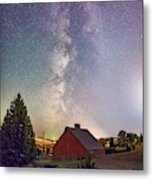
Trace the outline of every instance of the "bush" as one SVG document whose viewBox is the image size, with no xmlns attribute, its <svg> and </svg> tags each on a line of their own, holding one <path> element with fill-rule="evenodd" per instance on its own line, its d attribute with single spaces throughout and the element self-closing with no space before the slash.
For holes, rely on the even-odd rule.
<svg viewBox="0 0 153 180">
<path fill-rule="evenodd" d="M 78 163 L 78 168 L 90 169 L 94 169 L 95 167 L 95 163 L 91 157 L 89 156 L 85 158 L 83 162 L 82 160 L 79 165 Z"/>
</svg>

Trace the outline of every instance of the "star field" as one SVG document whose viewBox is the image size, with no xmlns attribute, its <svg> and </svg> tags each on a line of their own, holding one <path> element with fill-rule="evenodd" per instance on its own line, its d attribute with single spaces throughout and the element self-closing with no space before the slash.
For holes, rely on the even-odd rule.
<svg viewBox="0 0 153 180">
<path fill-rule="evenodd" d="M 65 126 L 71 126 L 77 121 L 84 127 L 88 128 L 96 137 L 107 136 L 115 136 L 121 128 L 131 132 L 141 133 L 143 121 L 142 98 L 142 54 L 143 46 L 142 41 L 143 35 L 142 20 L 143 10 L 141 1 L 137 0 L 136 1 L 114 2 L 54 3 L 11 4 L 6 4 L 0 5 L 0 48 L 1 70 L 1 120 L 2 120 L 10 103 L 19 91 L 23 97 L 33 124 L 36 134 L 41 135 L 44 131 L 46 137 L 54 138 L 58 138 Z"/>
</svg>

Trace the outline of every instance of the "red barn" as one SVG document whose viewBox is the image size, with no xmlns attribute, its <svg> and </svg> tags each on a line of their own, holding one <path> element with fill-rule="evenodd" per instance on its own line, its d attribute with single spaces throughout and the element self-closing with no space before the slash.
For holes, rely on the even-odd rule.
<svg viewBox="0 0 153 180">
<path fill-rule="evenodd" d="M 69 160 L 72 159 L 83 158 L 89 156 L 89 155 L 96 158 L 101 157 L 104 155 L 104 149 L 103 147 L 91 133 L 86 129 L 82 129 L 79 124 L 75 124 L 75 126 L 74 128 L 66 127 L 64 132 L 59 139 L 53 148 L 53 158 L 56 159 L 65 159 Z"/>
</svg>

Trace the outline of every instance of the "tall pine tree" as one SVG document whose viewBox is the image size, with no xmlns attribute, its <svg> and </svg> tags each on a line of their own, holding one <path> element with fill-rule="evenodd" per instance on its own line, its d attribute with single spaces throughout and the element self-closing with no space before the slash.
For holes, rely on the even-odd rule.
<svg viewBox="0 0 153 180">
<path fill-rule="evenodd" d="M 11 166 L 18 167 L 23 166 L 31 162 L 32 162 L 35 157 L 36 148 L 35 143 L 35 136 L 31 122 L 29 115 L 28 117 L 27 109 L 22 98 L 20 94 L 18 94 L 16 99 L 12 102 L 11 101 L 10 109 L 8 109 L 1 128 L 1 165 L 4 166 Z"/>
</svg>

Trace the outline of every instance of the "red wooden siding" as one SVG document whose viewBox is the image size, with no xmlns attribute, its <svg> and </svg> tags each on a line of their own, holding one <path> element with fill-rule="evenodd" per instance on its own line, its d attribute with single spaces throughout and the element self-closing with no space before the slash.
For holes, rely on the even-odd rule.
<svg viewBox="0 0 153 180">
<path fill-rule="evenodd" d="M 57 143 L 53 148 L 53 158 L 56 159 L 75 159 L 87 156 L 88 155 L 88 151 L 83 147 L 71 132 L 67 131 L 66 130 Z"/>
</svg>

